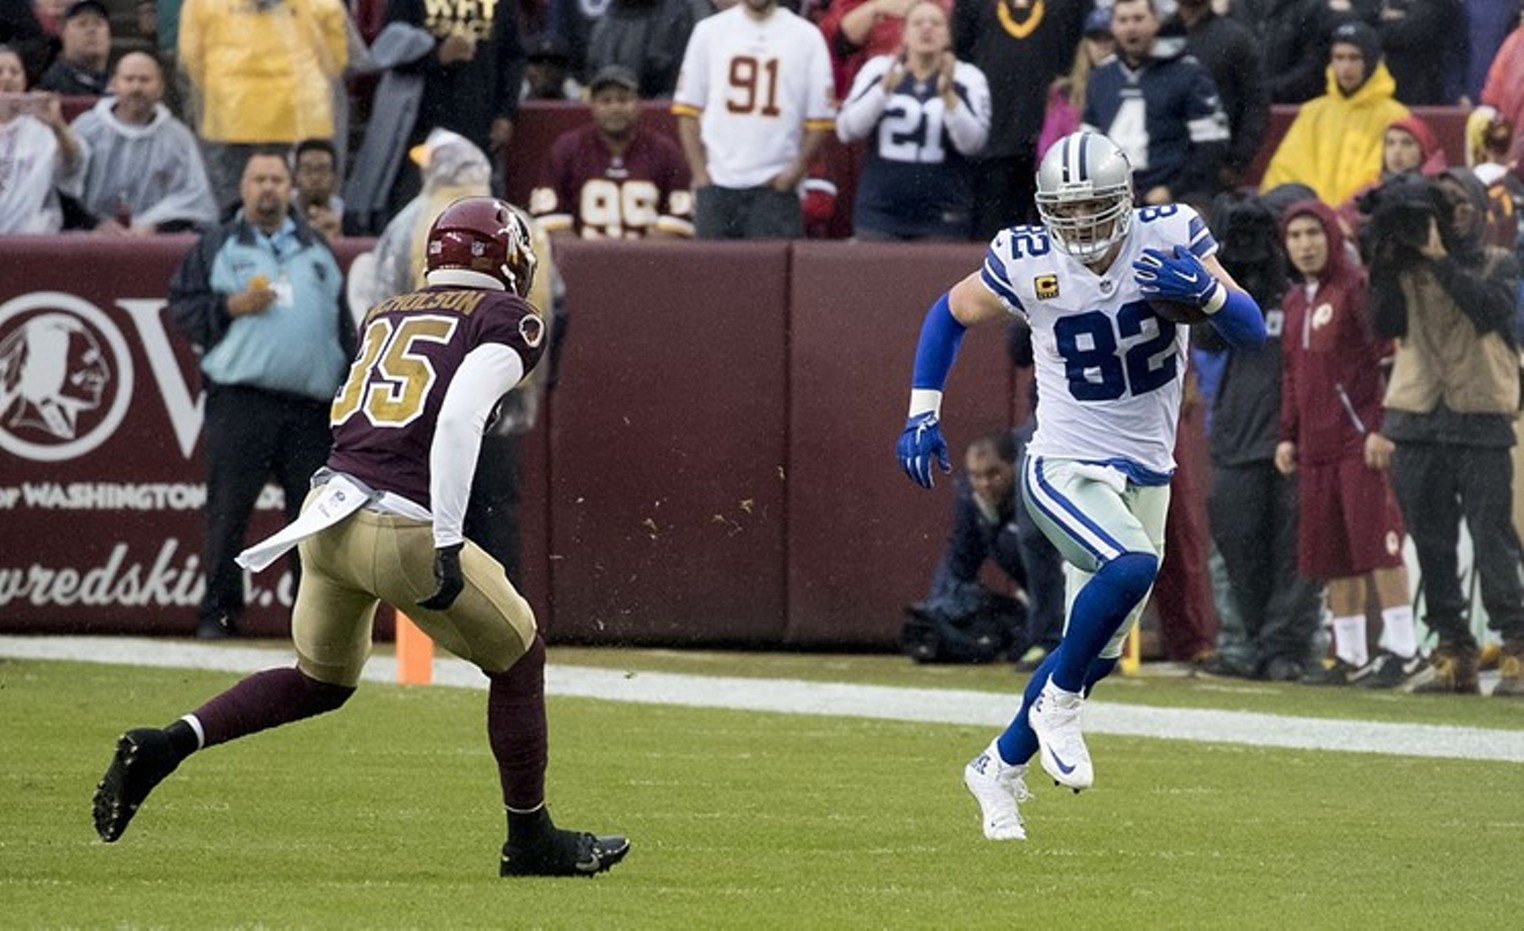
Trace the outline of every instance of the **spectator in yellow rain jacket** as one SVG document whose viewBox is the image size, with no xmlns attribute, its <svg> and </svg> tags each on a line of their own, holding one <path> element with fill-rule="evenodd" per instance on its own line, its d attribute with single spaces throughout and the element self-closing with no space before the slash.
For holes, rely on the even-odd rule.
<svg viewBox="0 0 1524 931">
<path fill-rule="evenodd" d="M 1268 165 L 1260 187 L 1263 193 L 1288 182 L 1310 185 L 1324 204 L 1339 205 L 1361 188 L 1380 178 L 1384 131 L 1394 121 L 1408 116 L 1408 108 L 1394 99 L 1395 82 L 1382 60 L 1379 39 L 1373 28 L 1353 20 L 1340 25 L 1332 35 L 1326 94 L 1304 103 Z"/>
<path fill-rule="evenodd" d="M 346 12 L 341 0 L 186 0 L 181 12 L 178 53 L 179 61 L 200 99 L 198 135 L 203 143 L 208 174 L 220 207 L 236 200 L 244 162 L 255 148 L 276 144 L 292 145 L 307 138 L 333 139 L 335 128 L 332 87 L 347 63 Z"/>
</svg>

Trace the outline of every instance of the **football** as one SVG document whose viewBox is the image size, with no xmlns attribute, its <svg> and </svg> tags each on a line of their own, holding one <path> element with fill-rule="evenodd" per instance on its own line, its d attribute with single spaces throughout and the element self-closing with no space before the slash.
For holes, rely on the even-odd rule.
<svg viewBox="0 0 1524 931">
<path fill-rule="evenodd" d="M 1209 316 L 1203 308 L 1189 304 L 1155 297 L 1149 299 L 1150 306 L 1158 316 L 1173 323 L 1181 325 L 1199 324 L 1206 321 Z"/>
</svg>

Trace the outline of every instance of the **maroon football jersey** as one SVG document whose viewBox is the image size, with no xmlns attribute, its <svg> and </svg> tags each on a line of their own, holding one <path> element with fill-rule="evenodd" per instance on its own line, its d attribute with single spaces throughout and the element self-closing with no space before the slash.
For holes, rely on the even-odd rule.
<svg viewBox="0 0 1524 931">
<path fill-rule="evenodd" d="M 519 353 L 526 373 L 534 368 L 546 344 L 543 320 L 529 303 L 507 292 L 449 287 L 429 287 L 381 302 L 366 314 L 360 351 L 330 409 L 334 446 L 327 463 L 330 468 L 353 476 L 374 489 L 392 492 L 429 508 L 429 457 L 438 416 L 447 390 L 468 352 L 485 343 L 502 343 Z"/>
<path fill-rule="evenodd" d="M 619 157 L 611 154 L 592 125 L 564 133 L 554 143 L 545 175 L 530 196 L 530 212 L 547 232 L 572 228 L 582 238 L 641 238 L 654 228 L 678 235 L 693 235 L 689 168 L 679 149 L 669 138 L 654 132 L 638 130 L 627 149 Z"/>
</svg>

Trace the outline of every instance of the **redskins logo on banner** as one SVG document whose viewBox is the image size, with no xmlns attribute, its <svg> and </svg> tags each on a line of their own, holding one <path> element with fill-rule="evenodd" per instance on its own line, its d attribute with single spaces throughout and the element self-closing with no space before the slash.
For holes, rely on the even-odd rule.
<svg viewBox="0 0 1524 931">
<path fill-rule="evenodd" d="M 28 460 L 54 462 L 75 458 L 100 447 L 122 423 L 132 396 L 133 370 L 128 346 L 118 327 L 94 305 L 66 293 L 42 292 L 20 296 L 0 306 L 0 448 Z"/>
</svg>

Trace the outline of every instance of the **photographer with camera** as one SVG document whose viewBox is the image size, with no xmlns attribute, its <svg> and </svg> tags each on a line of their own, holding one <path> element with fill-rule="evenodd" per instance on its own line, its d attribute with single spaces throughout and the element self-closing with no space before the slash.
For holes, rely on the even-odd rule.
<svg viewBox="0 0 1524 931">
<path fill-rule="evenodd" d="M 1213 394 L 1210 432 L 1211 486 L 1207 501 L 1211 535 L 1225 566 L 1237 628 L 1224 616 L 1219 632 L 1217 656 L 1202 670 L 1208 674 L 1294 682 L 1305 675 L 1321 615 L 1322 585 L 1312 576 L 1297 573 L 1299 478 L 1281 472 L 1274 463 L 1282 401 L 1282 374 L 1289 279 L 1275 214 L 1260 196 L 1234 192 L 1218 196 L 1213 206 L 1211 228 L 1218 239 L 1222 264 L 1256 301 L 1265 315 L 1267 338 L 1263 347 L 1234 348 L 1207 326 L 1192 329 L 1193 366 L 1200 350 L 1220 355 L 1222 369 Z"/>
<path fill-rule="evenodd" d="M 1399 179 L 1375 192 L 1371 223 L 1371 304 L 1377 333 L 1397 340 L 1395 359 L 1384 402 L 1384 434 L 1396 443 L 1389 467 L 1402 515 L 1415 546 L 1426 602 L 1425 624 L 1440 636 L 1430 670 L 1409 684 L 1409 691 L 1478 693 L 1477 643 L 1467 619 L 1469 606 L 1459 583 L 1457 548 L 1459 519 L 1466 518 L 1489 625 L 1503 637 L 1502 675 L 1493 695 L 1524 697 L 1524 593 L 1520 580 L 1520 546 L 1511 522 L 1513 421 L 1520 404 L 1520 356 L 1515 330 L 1519 269 L 1512 253 L 1483 243 L 1486 190 L 1470 171 L 1451 168 L 1433 181 Z"/>
<path fill-rule="evenodd" d="M 1021 659 L 1018 671 L 1030 671 L 1061 639 L 1063 627 L 1064 586 L 1060 554 L 1034 524 L 1017 488 L 1016 471 L 1030 428 L 982 435 L 969 443 L 965 453 L 964 474 L 958 478 L 953 525 L 927 599 L 908 608 L 901 649 L 919 662 L 991 662 L 1007 651 L 1013 660 Z M 986 586 L 979 576 L 987 561 L 1024 592 L 1021 600 Z"/>
</svg>

